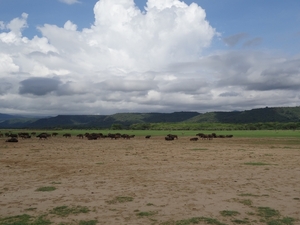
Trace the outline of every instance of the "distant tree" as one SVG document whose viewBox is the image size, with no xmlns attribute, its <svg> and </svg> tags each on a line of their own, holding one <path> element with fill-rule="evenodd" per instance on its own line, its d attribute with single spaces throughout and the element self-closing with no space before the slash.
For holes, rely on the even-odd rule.
<svg viewBox="0 0 300 225">
<path fill-rule="evenodd" d="M 112 124 L 111 129 L 112 130 L 122 130 L 123 129 L 121 124 Z"/>
</svg>

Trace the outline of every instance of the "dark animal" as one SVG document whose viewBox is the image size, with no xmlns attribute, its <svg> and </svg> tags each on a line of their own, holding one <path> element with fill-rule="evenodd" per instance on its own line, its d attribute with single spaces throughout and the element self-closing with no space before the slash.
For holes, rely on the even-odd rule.
<svg viewBox="0 0 300 225">
<path fill-rule="evenodd" d="M 18 139 L 13 137 L 11 137 L 11 138 L 6 140 L 6 142 L 18 142 Z"/>
<path fill-rule="evenodd" d="M 166 141 L 170 141 L 174 140 L 174 137 L 169 136 L 165 137 L 165 139 Z"/>
<path fill-rule="evenodd" d="M 44 140 L 48 138 L 48 135 L 46 133 L 42 133 L 36 136 L 36 137 L 40 139 L 38 140 L 44 139 Z"/>
<path fill-rule="evenodd" d="M 190 141 L 198 141 L 198 138 L 196 137 L 192 138 L 190 138 Z"/>
<path fill-rule="evenodd" d="M 145 136 L 146 139 L 148 139 L 152 136 L 150 135 Z"/>
<path fill-rule="evenodd" d="M 87 138 L 89 140 L 97 140 L 98 138 L 98 136 L 96 135 L 88 135 Z"/>
<path fill-rule="evenodd" d="M 177 139 L 178 139 L 178 136 L 176 135 L 169 134 L 166 136 L 171 137 L 174 139 L 172 140 Z"/>
<path fill-rule="evenodd" d="M 68 138 L 72 137 L 71 136 L 71 134 L 69 133 L 67 133 L 63 135 L 63 137 Z"/>
</svg>

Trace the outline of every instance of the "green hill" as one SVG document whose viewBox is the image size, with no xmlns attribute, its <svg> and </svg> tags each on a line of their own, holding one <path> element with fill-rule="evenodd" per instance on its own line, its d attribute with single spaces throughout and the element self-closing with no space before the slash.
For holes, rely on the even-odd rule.
<svg viewBox="0 0 300 225">
<path fill-rule="evenodd" d="M 300 123 L 300 107 L 277 107 L 269 108 L 267 107 L 263 108 L 242 111 L 224 112 L 210 112 L 201 114 L 197 112 L 185 112 L 163 113 L 119 113 L 111 115 L 59 115 L 54 117 L 38 119 L 15 119 L 17 118 L 10 119 L 0 122 L 0 128 L 29 128 L 33 129 L 44 128 L 50 128 L 54 129 L 59 128 L 102 128 L 110 128 L 113 126 L 121 128 L 129 128 L 135 127 L 135 130 L 142 126 L 145 130 L 150 124 L 165 123 L 183 123 L 188 124 L 205 123 L 240 124 L 263 123 L 268 123 L 272 122 L 281 123 Z M 187 128 L 189 125 L 185 125 Z"/>
<path fill-rule="evenodd" d="M 187 122 L 199 123 L 203 122 L 222 123 L 254 123 L 277 122 L 300 122 L 300 107 L 281 107 L 271 108 L 265 107 L 267 108 L 262 108 L 242 111 L 238 112 L 237 111 L 231 112 L 210 112 L 198 115 L 186 121 Z"/>
</svg>

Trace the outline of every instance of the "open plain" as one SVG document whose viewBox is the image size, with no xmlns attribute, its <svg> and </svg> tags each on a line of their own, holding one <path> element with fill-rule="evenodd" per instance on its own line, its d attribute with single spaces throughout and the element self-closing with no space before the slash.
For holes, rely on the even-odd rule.
<svg viewBox="0 0 300 225">
<path fill-rule="evenodd" d="M 0 224 L 110 224 L 144 225 L 149 224 L 165 225 L 210 224 L 222 225 L 241 224 L 263 225 L 300 224 L 300 138 L 217 138 L 210 140 L 189 141 L 190 137 L 181 137 L 173 141 L 165 141 L 163 136 L 157 136 L 146 139 L 141 136 L 129 139 L 105 139 L 91 140 L 58 136 L 43 140 L 33 137 L 29 139 L 21 139 L 16 143 L 5 142 L 5 138 L 0 138 L 0 165 L 1 169 L 0 190 Z"/>
</svg>

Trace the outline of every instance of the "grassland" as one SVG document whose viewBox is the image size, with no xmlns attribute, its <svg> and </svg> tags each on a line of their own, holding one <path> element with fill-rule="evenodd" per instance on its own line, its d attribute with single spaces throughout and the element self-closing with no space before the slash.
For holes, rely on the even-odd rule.
<svg viewBox="0 0 300 225">
<path fill-rule="evenodd" d="M 188 139 L 194 136 L 195 132 L 182 133 L 173 131 L 143 131 L 139 132 L 122 130 L 118 131 L 82 130 L 60 130 L 58 136 L 43 140 L 37 138 L 20 139 L 18 143 L 7 143 L 4 138 L 0 138 L 0 167 L 1 171 L 0 190 L 0 225 L 36 225 L 57 224 L 80 225 L 113 224 L 173 225 L 204 224 L 227 225 L 243 224 L 256 225 L 296 225 L 300 223 L 300 213 L 299 167 L 300 145 L 299 136 L 275 136 L 265 137 L 255 135 L 244 137 L 226 131 L 222 134 L 234 134 L 233 138 L 220 138 L 192 142 Z M 129 140 L 123 139 L 114 140 L 108 139 L 89 140 L 76 138 L 76 134 L 85 132 L 122 133 L 134 134 L 137 136 Z M 163 140 L 167 133 L 179 134 L 179 139 L 171 142 Z M 72 133 L 72 138 L 63 138 L 63 133 Z M 144 138 L 145 134 L 153 136 L 149 139 Z"/>
<path fill-rule="evenodd" d="M 98 130 L 82 129 L 74 130 L 76 129 L 53 130 L 27 130 L 21 129 L 11 130 L 13 129 L 6 130 L 4 129 L 0 131 L 2 134 L 9 132 L 15 133 L 22 132 L 34 132 L 38 133 L 45 132 L 51 133 L 56 132 L 60 135 L 67 133 L 69 133 L 74 136 L 78 134 L 93 133 L 101 133 L 106 134 L 110 133 L 133 134 L 137 136 L 144 136 L 148 135 L 157 136 L 164 136 L 170 133 L 180 136 L 185 137 L 190 136 L 194 136 L 198 133 L 203 133 L 207 134 L 211 133 L 215 133 L 219 135 L 227 135 L 231 134 L 235 137 L 250 138 L 262 138 L 266 137 L 273 138 L 287 138 L 291 137 L 300 138 L 300 130 L 226 130 L 216 131 L 200 130 L 196 131 L 192 130 L 106 130 Z"/>
</svg>

